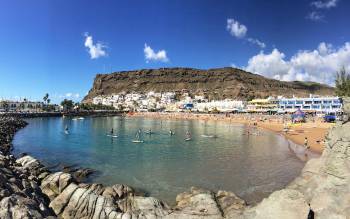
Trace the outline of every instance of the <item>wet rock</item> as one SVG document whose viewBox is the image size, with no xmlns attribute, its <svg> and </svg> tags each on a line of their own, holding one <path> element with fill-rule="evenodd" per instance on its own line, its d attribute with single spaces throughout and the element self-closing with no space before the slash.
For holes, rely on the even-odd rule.
<svg viewBox="0 0 350 219">
<path fill-rule="evenodd" d="M 244 211 L 246 206 L 246 202 L 231 192 L 223 191 L 222 192 L 221 190 L 217 192 L 216 197 L 217 202 L 222 212 L 224 217 L 229 218 L 237 218 L 241 216 L 243 211 Z"/>
<path fill-rule="evenodd" d="M 72 171 L 72 174 L 75 180 L 79 182 L 81 182 L 85 179 L 90 175 L 94 173 L 95 171 L 89 168 L 83 168 L 81 169 L 77 169 L 79 170 Z"/>
</svg>

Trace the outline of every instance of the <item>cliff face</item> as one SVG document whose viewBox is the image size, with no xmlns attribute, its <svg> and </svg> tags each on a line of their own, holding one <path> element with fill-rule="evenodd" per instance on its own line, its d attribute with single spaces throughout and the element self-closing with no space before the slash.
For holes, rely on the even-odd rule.
<svg viewBox="0 0 350 219">
<path fill-rule="evenodd" d="M 157 92 L 176 91 L 180 91 L 186 89 L 193 94 L 205 94 L 210 98 L 221 99 L 230 98 L 239 99 L 262 98 L 273 95 L 277 95 L 290 96 L 294 95 L 299 96 L 308 96 L 309 94 L 330 95 L 334 95 L 334 89 L 328 86 L 309 82 L 284 82 L 267 78 L 238 69 L 232 68 L 223 68 L 203 70 L 188 68 L 162 68 L 160 69 L 146 69 L 142 70 L 117 72 L 110 74 L 97 74 L 94 82 L 93 87 L 83 101 L 86 102 L 91 102 L 94 97 L 100 95 L 106 95 L 123 92 L 146 92 L 153 91 Z"/>
</svg>

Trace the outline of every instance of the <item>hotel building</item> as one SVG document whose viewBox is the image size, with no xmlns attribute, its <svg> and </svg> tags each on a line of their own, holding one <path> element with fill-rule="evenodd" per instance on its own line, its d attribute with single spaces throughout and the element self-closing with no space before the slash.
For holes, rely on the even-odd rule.
<svg viewBox="0 0 350 219">
<path fill-rule="evenodd" d="M 311 96 L 307 98 L 280 98 L 279 101 L 279 111 L 290 112 L 294 112 L 298 109 L 302 109 L 301 110 L 306 112 L 327 113 L 336 113 L 341 112 L 342 108 L 342 102 L 340 98 L 338 97 L 323 97 L 313 96 L 309 95 Z"/>
</svg>

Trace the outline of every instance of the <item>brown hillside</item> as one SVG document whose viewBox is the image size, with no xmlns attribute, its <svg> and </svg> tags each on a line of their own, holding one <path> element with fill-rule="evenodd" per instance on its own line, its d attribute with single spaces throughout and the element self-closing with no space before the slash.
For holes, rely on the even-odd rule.
<svg viewBox="0 0 350 219">
<path fill-rule="evenodd" d="M 321 84 L 310 82 L 285 82 L 267 78 L 238 69 L 234 68 L 223 68 L 203 70 L 188 68 L 163 68 L 159 69 L 147 69 L 132 71 L 117 72 L 110 74 L 97 74 L 92 88 L 84 99 L 83 102 L 90 102 L 93 97 L 100 95 L 106 95 L 124 92 L 147 92 L 152 91 L 159 92 L 188 90 L 192 94 L 206 94 L 209 98 L 222 99 L 227 98 L 240 99 L 263 98 L 269 96 L 274 96 L 281 95 L 289 97 L 294 96 L 308 96 L 309 94 L 330 95 L 334 95 L 334 88 Z"/>
</svg>

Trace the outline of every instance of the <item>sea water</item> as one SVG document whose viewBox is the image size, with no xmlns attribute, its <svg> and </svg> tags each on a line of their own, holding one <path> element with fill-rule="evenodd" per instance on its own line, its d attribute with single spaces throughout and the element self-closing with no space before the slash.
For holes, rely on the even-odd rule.
<svg viewBox="0 0 350 219">
<path fill-rule="evenodd" d="M 87 117 L 83 119 L 59 118 L 42 118 L 28 119 L 29 125 L 16 134 L 14 140 L 14 153 L 19 154 L 25 152 L 37 158 L 48 165 L 61 164 L 92 168 L 98 172 L 88 180 L 97 183 L 102 183 L 106 185 L 121 184 L 126 184 L 173 205 L 177 194 L 189 190 L 192 185 L 216 191 L 220 189 L 231 191 L 251 203 L 259 201 L 275 190 L 283 188 L 299 174 L 304 164 L 292 151 L 287 140 L 283 137 L 271 132 L 249 127 L 245 125 L 221 122 L 193 120 L 166 120 L 143 118 L 115 117 Z M 140 138 L 144 143 L 133 143 L 135 136 L 140 131 Z M 191 134 L 191 141 L 185 141 L 187 131 Z M 113 127 L 115 138 L 107 136 Z M 69 130 L 69 135 L 64 132 L 66 125 Z M 148 130 L 152 131 L 153 135 L 145 134 Z M 175 135 L 168 134 L 171 129 Z"/>
</svg>

